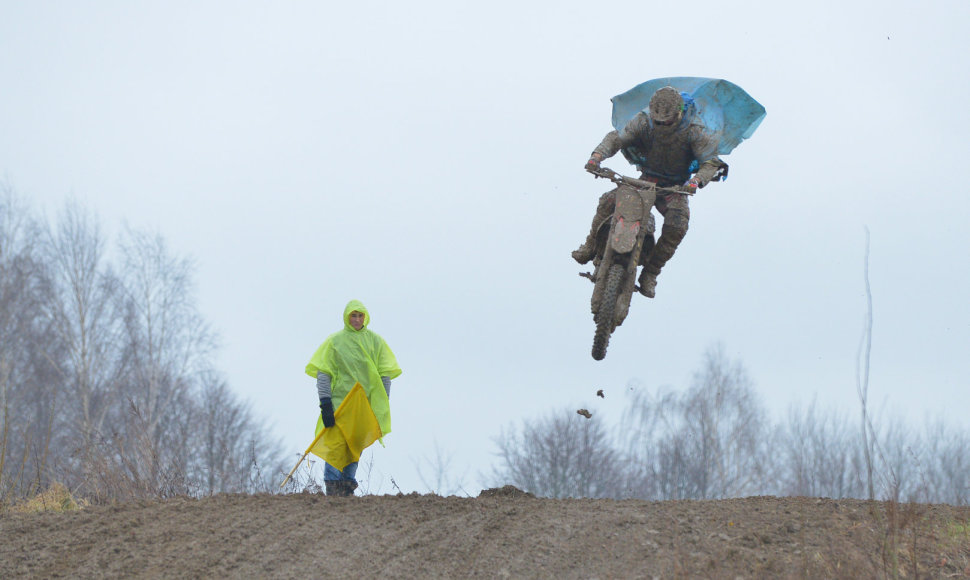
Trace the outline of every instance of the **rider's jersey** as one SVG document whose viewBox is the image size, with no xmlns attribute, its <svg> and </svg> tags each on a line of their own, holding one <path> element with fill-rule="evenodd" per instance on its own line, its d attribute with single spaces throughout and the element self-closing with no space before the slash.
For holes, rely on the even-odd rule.
<svg viewBox="0 0 970 580">
<path fill-rule="evenodd" d="M 722 167 L 726 170 L 726 165 L 716 155 L 718 142 L 693 115 L 685 115 L 679 124 L 670 128 L 655 125 L 646 113 L 640 112 L 621 130 L 608 133 L 594 151 L 608 159 L 619 151 L 640 170 L 645 178 L 654 178 L 663 186 L 679 185 L 685 183 L 696 170 L 703 184 L 712 179 Z"/>
</svg>

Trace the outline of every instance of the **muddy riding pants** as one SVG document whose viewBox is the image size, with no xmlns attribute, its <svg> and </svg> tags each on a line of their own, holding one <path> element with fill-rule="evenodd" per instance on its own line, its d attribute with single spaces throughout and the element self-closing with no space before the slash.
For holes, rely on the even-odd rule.
<svg viewBox="0 0 970 580">
<path fill-rule="evenodd" d="M 690 216 L 687 194 L 673 193 L 657 195 L 655 207 L 664 218 L 660 236 L 650 254 L 641 256 L 641 263 L 646 271 L 655 274 L 659 274 L 663 266 L 667 263 L 686 234 Z M 616 198 L 616 188 L 602 195 L 599 200 L 596 213 L 593 219 L 589 236 L 587 242 L 592 243 L 600 227 L 612 217 L 615 208 Z"/>
</svg>

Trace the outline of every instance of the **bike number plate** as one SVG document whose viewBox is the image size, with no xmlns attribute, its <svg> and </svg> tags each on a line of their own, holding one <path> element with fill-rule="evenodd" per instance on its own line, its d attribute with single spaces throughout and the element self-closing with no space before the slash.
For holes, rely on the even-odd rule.
<svg viewBox="0 0 970 580">
<path fill-rule="evenodd" d="M 626 253 L 631 251 L 636 243 L 643 219 L 643 203 L 639 195 L 634 192 L 625 192 L 621 190 L 617 195 L 612 241 L 611 244 L 615 252 Z"/>
</svg>

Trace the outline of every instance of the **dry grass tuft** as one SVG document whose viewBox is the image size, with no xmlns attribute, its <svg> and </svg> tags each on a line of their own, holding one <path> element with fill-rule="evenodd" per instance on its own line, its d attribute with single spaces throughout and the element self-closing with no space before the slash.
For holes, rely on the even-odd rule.
<svg viewBox="0 0 970 580">
<path fill-rule="evenodd" d="M 59 512 L 77 511 L 87 506 L 88 502 L 83 499 L 76 499 L 66 487 L 58 483 L 54 483 L 46 490 L 29 499 L 23 500 L 10 506 L 10 511 L 22 513 Z"/>
</svg>

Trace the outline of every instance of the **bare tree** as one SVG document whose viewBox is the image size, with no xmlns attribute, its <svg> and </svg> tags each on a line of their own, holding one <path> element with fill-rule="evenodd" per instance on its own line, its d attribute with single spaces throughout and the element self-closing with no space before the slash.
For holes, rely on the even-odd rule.
<svg viewBox="0 0 970 580">
<path fill-rule="evenodd" d="M 695 439 L 698 451 L 703 460 L 707 495 L 701 497 L 734 497 L 755 492 L 768 474 L 765 444 L 769 441 L 766 416 L 746 371 L 739 361 L 728 362 L 721 344 L 707 351 L 703 369 L 695 375 L 693 388 L 688 392 L 685 420 L 699 427 L 700 440 Z"/>
<path fill-rule="evenodd" d="M 58 480 L 94 499 L 271 490 L 271 481 L 282 469 L 280 440 L 273 440 L 248 407 L 236 397 L 210 363 L 216 339 L 196 307 L 193 294 L 191 262 L 170 254 L 161 236 L 126 230 L 120 246 L 122 261 L 117 275 L 107 258 L 106 243 L 96 216 L 69 202 L 53 225 L 43 228 L 9 186 L 0 183 L 0 500 L 12 493 L 25 495 Z"/>
<path fill-rule="evenodd" d="M 583 418 L 572 411 L 562 410 L 551 414 L 540 420 L 523 422 L 520 430 L 504 429 L 496 442 L 499 448 L 500 465 L 494 470 L 493 479 L 499 485 L 510 484 L 540 496 L 557 498 L 572 497 L 619 497 L 623 490 L 624 473 L 619 454 L 614 450 L 601 420 Z"/>
<path fill-rule="evenodd" d="M 631 462 L 640 466 L 638 494 L 651 493 L 662 499 L 735 497 L 760 491 L 771 475 L 769 424 L 746 371 L 739 361 L 727 361 L 722 345 L 707 350 L 702 368 L 695 374 L 691 388 L 681 395 L 667 392 L 651 398 L 648 394 L 636 395 L 624 418 L 624 426 L 627 430 L 626 448 Z"/>
<path fill-rule="evenodd" d="M 49 464 L 54 415 L 50 397 L 55 382 L 51 366 L 40 354 L 44 345 L 54 340 L 43 315 L 44 307 L 51 293 L 50 281 L 41 250 L 41 230 L 25 201 L 6 183 L 0 183 L 0 499 L 10 494 L 23 495 L 47 483 L 50 474 Z"/>
<path fill-rule="evenodd" d="M 47 304 L 49 320 L 58 340 L 44 349 L 46 357 L 58 372 L 59 388 L 49 399 L 58 403 L 65 429 L 59 430 L 60 442 L 58 447 L 70 453 L 78 473 L 68 478 L 68 483 L 75 482 L 87 473 L 96 434 L 102 431 L 110 411 L 115 408 L 119 393 L 119 362 L 120 312 L 117 307 L 117 280 L 106 260 L 106 242 L 97 217 L 74 202 L 68 202 L 59 216 L 57 224 L 48 230 L 46 251 L 54 292 Z"/>
<path fill-rule="evenodd" d="M 644 499 L 689 497 L 690 493 L 679 484 L 695 479 L 687 474 L 688 464 L 686 460 L 686 434 L 678 432 L 675 417 L 679 415 L 680 398 L 677 392 L 658 390 L 655 396 L 648 389 L 630 385 L 630 403 L 624 414 L 620 439 L 626 446 L 625 464 L 628 468 L 628 486 L 631 496 Z"/>
<path fill-rule="evenodd" d="M 140 477 L 149 480 L 162 479 L 162 471 L 182 468 L 175 452 L 179 448 L 180 424 L 188 410 L 186 406 L 202 374 L 208 370 L 210 357 L 215 347 L 215 337 L 195 307 L 190 262 L 171 255 L 161 236 L 127 229 L 121 245 L 123 259 L 121 297 L 124 319 L 123 379 L 126 396 L 136 412 L 120 418 L 119 423 L 126 425 L 130 440 L 146 437 L 151 446 L 140 446 L 141 459 L 133 463 L 141 472 Z"/>
<path fill-rule="evenodd" d="M 195 307 L 191 261 L 170 254 L 161 236 L 128 229 L 121 246 L 124 268 L 122 296 L 125 313 L 126 377 L 135 401 L 146 417 L 150 431 L 159 432 L 166 410 L 182 391 L 188 390 L 193 379 L 207 369 L 209 359 L 215 347 L 215 337 Z"/>
</svg>

